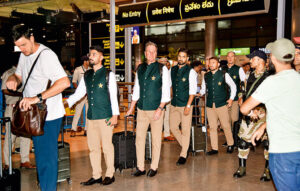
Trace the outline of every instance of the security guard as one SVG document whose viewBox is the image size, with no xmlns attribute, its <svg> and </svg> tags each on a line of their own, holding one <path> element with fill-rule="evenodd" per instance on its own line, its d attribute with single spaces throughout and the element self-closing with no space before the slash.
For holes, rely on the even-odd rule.
<svg viewBox="0 0 300 191">
<path fill-rule="evenodd" d="M 219 120 L 224 130 L 225 135 L 228 145 L 227 149 L 227 153 L 232 153 L 234 148 L 233 149 L 233 144 L 234 144 L 231 130 L 230 119 L 228 109 L 228 107 L 231 107 L 234 98 L 236 94 L 236 86 L 229 74 L 224 72 L 224 71 L 219 69 L 220 66 L 219 59 L 215 57 L 211 57 L 209 60 L 209 66 L 210 72 L 206 73 L 201 87 L 200 94 L 203 95 L 205 94 L 207 88 L 207 104 L 206 102 L 207 110 L 207 116 L 210 128 L 211 144 L 212 150 L 206 153 L 209 155 L 218 154 L 218 136 L 217 132 L 218 124 L 218 120 Z M 227 101 L 227 92 L 226 83 L 230 88 L 230 97 Z"/>
<path fill-rule="evenodd" d="M 172 96 L 170 111 L 170 127 L 171 131 L 175 137 L 182 148 L 181 151 L 180 156 L 176 164 L 178 165 L 182 165 L 186 163 L 186 159 L 188 154 L 188 150 L 190 141 L 190 133 L 191 129 L 192 115 L 193 107 L 191 106 L 195 96 L 197 92 L 197 74 L 195 70 L 190 67 L 187 63 L 189 58 L 188 55 L 188 50 L 184 48 L 180 48 L 178 52 L 178 65 L 174 66 L 171 70 L 172 90 Z M 181 122 L 181 132 L 179 129 L 179 125 Z"/>
<path fill-rule="evenodd" d="M 253 134 L 259 127 L 265 123 L 266 119 L 266 111 L 265 106 L 262 104 L 255 108 L 250 116 L 243 116 L 242 122 L 240 128 L 238 136 L 239 136 L 240 140 L 238 144 L 238 148 L 239 166 L 238 170 L 232 175 L 237 178 L 240 178 L 246 175 L 246 161 L 248 157 L 250 150 L 249 146 L 251 145 L 251 138 Z M 246 56 L 250 59 L 251 68 L 256 69 L 250 75 L 247 82 L 246 87 L 246 91 L 244 96 L 244 100 L 251 96 L 251 95 L 256 89 L 269 75 L 266 69 L 265 65 L 267 58 L 266 54 L 263 52 L 258 50 L 254 50 L 251 54 Z M 270 176 L 268 158 L 269 160 L 268 149 L 269 144 L 266 133 L 262 138 L 262 142 L 264 146 L 264 154 L 266 162 L 264 172 L 261 178 L 262 181 L 270 181 Z"/>
<path fill-rule="evenodd" d="M 151 41 L 145 44 L 145 55 L 147 62 L 140 65 L 139 66 L 136 73 L 135 82 L 133 93 L 131 106 L 126 115 L 133 114 L 136 103 L 138 108 L 137 116 L 136 137 L 137 170 L 133 174 L 133 176 L 138 176 L 145 175 L 146 173 L 144 166 L 145 156 L 145 147 L 146 135 L 149 124 L 151 125 L 152 145 L 152 160 L 150 168 L 146 176 L 151 177 L 156 176 L 160 156 L 162 136 L 162 132 L 164 115 L 164 107 L 166 103 L 170 101 L 170 75 L 166 66 L 163 66 L 156 62 L 157 52 L 157 45 Z"/>
<path fill-rule="evenodd" d="M 117 93 L 117 86 L 114 73 L 109 71 L 102 65 L 103 57 L 103 49 L 99 46 L 90 47 L 89 60 L 93 69 L 86 71 L 83 78 L 80 82 L 74 94 L 70 96 L 68 100 L 64 103 L 70 107 L 87 94 L 88 104 L 87 124 L 88 122 L 87 137 L 88 145 L 90 152 L 90 159 L 93 172 L 92 178 L 85 182 L 80 183 L 86 186 L 98 183 L 105 185 L 109 185 L 115 181 L 114 174 L 115 169 L 114 166 L 114 147 L 112 142 L 113 130 L 114 127 L 117 123 L 119 112 Z M 102 147 L 107 168 L 104 181 L 102 180 L 101 155 L 101 149 Z"/>
</svg>

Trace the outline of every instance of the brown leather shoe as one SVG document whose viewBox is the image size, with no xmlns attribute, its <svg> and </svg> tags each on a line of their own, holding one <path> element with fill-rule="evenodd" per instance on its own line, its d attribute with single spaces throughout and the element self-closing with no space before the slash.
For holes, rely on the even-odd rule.
<svg viewBox="0 0 300 191">
<path fill-rule="evenodd" d="M 71 131 L 70 137 L 75 137 L 76 135 L 76 131 L 72 130 Z"/>
<path fill-rule="evenodd" d="M 37 167 L 29 162 L 24 162 L 26 163 L 21 163 L 20 166 L 20 168 L 30 169 L 34 169 Z"/>
<path fill-rule="evenodd" d="M 164 141 L 175 141 L 175 138 L 171 136 L 167 136 L 169 137 L 164 137 Z"/>
</svg>

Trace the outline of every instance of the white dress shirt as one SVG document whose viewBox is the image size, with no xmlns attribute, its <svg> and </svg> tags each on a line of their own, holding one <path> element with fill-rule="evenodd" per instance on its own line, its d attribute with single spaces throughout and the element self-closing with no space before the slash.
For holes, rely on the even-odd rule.
<svg viewBox="0 0 300 191">
<path fill-rule="evenodd" d="M 225 81 L 229 86 L 231 91 L 230 92 L 230 99 L 234 100 L 234 98 L 236 94 L 237 89 L 236 86 L 234 82 L 228 73 L 226 73 L 225 76 Z M 205 94 L 206 92 L 206 87 L 205 78 L 203 78 L 203 82 L 202 83 L 200 92 L 201 96 Z"/>
<path fill-rule="evenodd" d="M 112 112 L 113 115 L 118 115 L 120 114 L 119 109 L 117 93 L 117 84 L 115 76 L 116 75 L 112 72 L 110 72 L 109 77 L 109 81 L 108 86 L 111 104 Z M 86 87 L 85 83 L 84 78 L 82 78 L 74 94 L 70 96 L 67 100 L 69 107 L 71 107 L 78 101 L 83 97 L 86 95 Z"/>
<path fill-rule="evenodd" d="M 189 95 L 196 95 L 197 93 L 197 85 L 198 81 L 197 79 L 198 75 L 196 71 L 193 69 L 191 69 L 189 75 Z"/>
<path fill-rule="evenodd" d="M 161 103 L 166 103 L 170 101 L 170 92 L 171 82 L 170 73 L 166 66 L 163 66 L 162 71 L 163 69 L 162 76 L 162 92 Z M 135 80 L 135 84 L 133 90 L 132 100 L 135 101 L 139 100 L 140 96 L 140 87 L 138 77 L 138 73 L 136 73 Z"/>
</svg>

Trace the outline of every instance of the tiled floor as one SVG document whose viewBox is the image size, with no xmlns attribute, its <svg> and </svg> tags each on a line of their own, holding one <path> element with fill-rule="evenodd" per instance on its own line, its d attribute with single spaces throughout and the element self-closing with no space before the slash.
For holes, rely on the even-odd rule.
<svg viewBox="0 0 300 191">
<path fill-rule="evenodd" d="M 58 183 L 58 191 L 96 190 L 119 191 L 169 191 L 188 191 L 192 190 L 213 191 L 242 191 L 253 190 L 258 191 L 262 190 L 267 191 L 275 190 L 272 182 L 260 182 L 259 178 L 263 172 L 264 164 L 263 149 L 260 145 L 255 152 L 251 151 L 250 156 L 247 162 L 247 176 L 240 179 L 233 178 L 232 175 L 238 166 L 237 150 L 232 154 L 227 154 L 225 148 L 220 146 L 218 155 L 212 156 L 205 156 L 203 152 L 189 157 L 186 165 L 179 167 L 175 165 L 179 155 L 180 149 L 176 141 L 170 142 L 163 142 L 160 163 L 157 175 L 151 179 L 144 176 L 140 177 L 131 177 L 132 170 L 126 170 L 121 173 L 116 171 L 115 175 L 116 181 L 112 185 L 106 186 L 96 185 L 85 187 L 80 185 L 80 182 L 91 178 L 91 168 L 89 160 L 86 137 L 81 136 L 77 136 L 73 138 L 69 137 L 70 133 L 65 133 L 65 140 L 71 144 L 71 176 L 72 182 L 70 185 L 66 182 Z M 36 183 L 36 170 L 21 170 L 22 176 L 21 181 L 22 187 L 22 191 L 33 191 L 38 190 Z M 20 156 L 15 154 L 13 158 L 14 167 L 18 167 L 20 162 Z M 223 133 L 220 133 L 220 144 L 224 142 L 224 138 Z M 30 154 L 31 161 L 34 162 L 34 155 Z M 149 164 L 145 167 L 149 168 Z"/>
</svg>

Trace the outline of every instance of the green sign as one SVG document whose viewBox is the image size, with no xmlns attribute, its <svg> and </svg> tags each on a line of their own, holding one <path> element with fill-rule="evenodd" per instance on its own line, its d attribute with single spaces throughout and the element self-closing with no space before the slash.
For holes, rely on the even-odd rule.
<svg viewBox="0 0 300 191">
<path fill-rule="evenodd" d="M 235 52 L 236 55 L 246 55 L 250 54 L 250 48 L 227 48 L 225 49 L 220 49 L 220 55 L 222 56 L 227 55 L 228 52 Z"/>
</svg>

